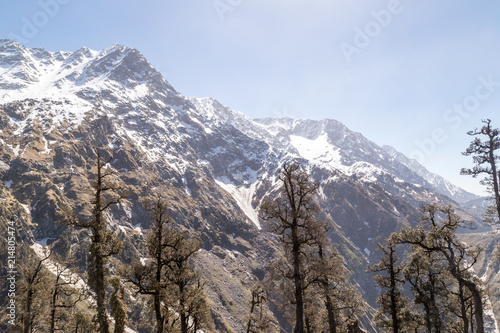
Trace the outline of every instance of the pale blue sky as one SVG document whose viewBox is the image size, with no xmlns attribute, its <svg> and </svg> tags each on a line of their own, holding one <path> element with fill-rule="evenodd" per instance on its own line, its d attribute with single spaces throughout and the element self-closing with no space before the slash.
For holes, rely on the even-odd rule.
<svg viewBox="0 0 500 333">
<path fill-rule="evenodd" d="M 460 168 L 470 160 L 460 155 L 471 139 L 464 133 L 480 124 L 481 118 L 492 118 L 495 125 L 500 128 L 500 2 L 491 0 L 478 1 L 434 0 L 361 0 L 357 1 L 337 0 L 96 0 L 3 0 L 0 16 L 0 38 L 13 37 L 28 47 L 43 47 L 51 51 L 63 50 L 73 51 L 83 46 L 98 50 L 119 43 L 139 49 L 179 92 L 187 96 L 211 96 L 251 117 L 274 117 L 287 116 L 318 119 L 327 118 L 337 119 L 380 145 L 389 144 L 406 154 L 417 158 L 430 170 L 440 174 L 468 190 L 479 192 L 483 189 L 473 178 L 458 175 Z"/>
</svg>

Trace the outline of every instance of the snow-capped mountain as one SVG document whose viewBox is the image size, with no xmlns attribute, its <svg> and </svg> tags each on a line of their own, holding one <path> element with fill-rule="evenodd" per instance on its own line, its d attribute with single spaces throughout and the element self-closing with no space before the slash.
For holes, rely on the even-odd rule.
<svg viewBox="0 0 500 333">
<path fill-rule="evenodd" d="M 201 122 L 216 118 L 223 123 L 229 123 L 236 128 L 250 137 L 257 138 L 270 146 L 285 151 L 291 156 L 304 159 L 311 164 L 340 171 L 349 176 L 355 175 L 368 179 L 376 180 L 383 174 L 395 176 L 395 179 L 431 189 L 460 203 L 480 198 L 478 196 L 468 192 L 452 184 L 439 175 L 431 173 L 416 161 L 409 158 L 388 145 L 380 147 L 367 139 L 362 134 L 351 131 L 338 121 L 328 119 L 320 121 L 310 120 L 297 120 L 286 118 L 255 119 L 253 122 L 247 117 L 222 105 L 217 101 L 211 98 L 189 98 L 198 111 L 202 111 L 202 117 Z"/>
<path fill-rule="evenodd" d="M 22 133 L 27 125 L 35 120 L 45 120 L 44 126 L 60 126 L 66 123 L 70 126 L 79 126 L 89 111 L 112 109 L 116 111 L 107 115 L 117 117 L 123 126 L 120 130 L 120 134 L 132 140 L 154 159 L 156 155 L 164 155 L 166 147 L 143 147 L 144 139 L 135 131 L 137 123 L 148 119 L 150 124 L 166 127 L 171 140 L 181 142 L 182 131 L 197 135 L 199 131 L 211 136 L 214 127 L 232 126 L 246 135 L 272 147 L 286 151 L 289 155 L 302 158 L 315 164 L 339 170 L 348 175 L 361 175 L 375 180 L 377 174 L 391 174 L 404 181 L 429 188 L 460 202 L 471 200 L 478 197 L 453 185 L 439 176 L 428 172 L 424 167 L 388 146 L 379 147 L 359 134 L 351 131 L 339 122 L 332 120 L 319 121 L 283 119 L 262 119 L 254 121 L 240 113 L 225 107 L 212 98 L 185 98 L 174 90 L 137 50 L 118 45 L 99 51 L 94 51 L 84 47 L 74 52 L 49 52 L 43 49 L 28 49 L 10 40 L 1 40 L 0 45 L 0 70 L 2 103 L 32 99 L 40 103 L 48 99 L 52 101 L 50 110 L 32 108 L 25 118 L 17 122 L 16 133 Z M 156 145 L 167 138 L 151 142 Z M 173 126 L 171 122 L 181 122 Z"/>
<path fill-rule="evenodd" d="M 459 187 L 449 182 L 449 181 L 438 175 L 430 172 L 423 166 L 415 160 L 409 158 L 392 147 L 386 145 L 382 147 L 393 159 L 406 166 L 411 170 L 422 177 L 434 190 L 451 198 L 460 203 L 464 203 L 473 200 L 481 199 L 476 195 L 466 191 Z"/>
<path fill-rule="evenodd" d="M 154 188 L 163 188 L 171 202 L 172 213 L 181 227 L 202 239 L 205 245 L 197 261 L 207 278 L 214 277 L 207 284 L 207 292 L 215 304 L 213 311 L 220 332 L 240 329 L 250 291 L 250 281 L 261 279 L 265 271 L 265 259 L 273 256 L 277 248 L 276 240 L 261 229 L 258 213 L 259 202 L 277 192 L 276 172 L 286 160 L 299 160 L 320 184 L 318 200 L 323 212 L 321 217 L 331 221 L 330 238 L 336 242 L 356 280 L 368 300 L 373 303 L 376 296 L 371 280 L 364 272 L 367 264 L 375 258 L 376 245 L 401 225 L 416 223 L 419 205 L 437 200 L 454 205 L 475 196 L 448 183 L 392 149 L 379 146 L 334 120 L 252 119 L 223 105 L 213 98 L 183 97 L 147 61 L 137 50 L 119 45 L 99 51 L 82 48 L 74 52 L 50 52 L 43 49 L 29 49 L 11 40 L 0 40 L 0 173 L 1 205 L 9 202 L 9 214 L 23 216 L 26 221 L 26 241 L 56 240 L 64 229 L 55 223 L 58 208 L 65 203 L 74 206 L 78 214 L 88 214 L 89 179 L 97 146 L 114 156 L 112 165 L 135 194 L 112 211 L 109 217 L 116 231 L 122 235 L 125 243 L 123 261 L 142 257 L 140 242 L 149 226 L 148 218 L 139 200 Z M 85 243 L 84 234 L 75 231 L 72 240 L 75 244 Z M 222 293 L 230 294 L 235 306 L 229 306 L 219 298 Z"/>
</svg>

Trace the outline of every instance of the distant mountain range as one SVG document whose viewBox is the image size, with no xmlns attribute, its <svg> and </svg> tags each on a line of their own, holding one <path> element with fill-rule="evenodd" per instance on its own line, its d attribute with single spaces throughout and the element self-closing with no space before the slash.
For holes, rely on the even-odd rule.
<svg viewBox="0 0 500 333">
<path fill-rule="evenodd" d="M 364 273 L 366 266 L 377 258 L 376 245 L 401 226 L 418 222 L 420 204 L 437 201 L 454 206 L 466 218 L 480 220 L 477 211 L 467 208 L 466 202 L 481 198 L 454 185 L 388 146 L 380 147 L 336 120 L 251 119 L 211 98 L 185 97 L 175 90 L 136 49 L 118 45 L 99 51 L 82 48 L 74 52 L 50 52 L 41 48 L 29 49 L 11 40 L 0 40 L 0 190 L 5 202 L 12 203 L 11 213 L 19 212 L 25 219 L 25 242 L 49 242 L 59 238 L 64 227 L 54 224 L 57 208 L 67 201 L 83 216 L 89 212 L 89 180 L 93 165 L 94 147 L 102 147 L 115 155 L 112 164 L 135 194 L 111 211 L 109 216 L 115 229 L 125 241 L 125 248 L 119 260 L 127 261 L 144 256 L 144 248 L 138 245 L 149 227 L 147 215 L 140 203 L 140 196 L 165 185 L 175 219 L 185 229 L 204 240 L 204 249 L 199 253 L 197 262 L 207 282 L 207 292 L 215 305 L 212 310 L 219 331 L 242 331 L 241 319 L 246 314 L 251 284 L 264 276 L 267 258 L 273 257 L 278 249 L 275 238 L 263 231 L 258 215 L 260 201 L 276 194 L 278 187 L 276 176 L 282 164 L 293 159 L 302 163 L 320 185 L 317 200 L 322 209 L 321 217 L 331 222 L 330 238 L 336 242 L 354 279 L 370 304 L 374 305 L 376 294 L 371 278 Z M 76 230 L 71 241 L 78 246 L 85 243 L 85 233 Z M 233 300 L 228 305 L 224 297 Z"/>
</svg>

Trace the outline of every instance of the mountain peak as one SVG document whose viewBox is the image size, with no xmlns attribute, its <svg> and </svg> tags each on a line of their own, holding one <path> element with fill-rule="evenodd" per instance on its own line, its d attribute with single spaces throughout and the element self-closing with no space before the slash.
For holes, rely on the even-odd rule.
<svg viewBox="0 0 500 333">
<path fill-rule="evenodd" d="M 100 51 L 96 51 L 83 47 L 74 52 L 49 52 L 42 48 L 27 48 L 12 40 L 2 40 L 0 46 L 2 54 L 0 62 L 5 67 L 0 69 L 0 86 L 4 92 L 6 102 L 25 98 L 25 96 L 40 97 L 56 96 L 63 94 L 77 95 L 81 97 L 89 95 L 77 92 L 95 90 L 97 85 L 105 86 L 116 85 L 134 89 L 139 85 L 145 85 L 142 94 L 146 92 L 147 86 L 167 89 L 171 92 L 175 90 L 167 83 L 159 72 L 154 69 L 140 52 L 136 49 L 117 44 Z"/>
<path fill-rule="evenodd" d="M 89 49 L 89 48 L 84 46 L 80 48 L 72 53 L 73 56 L 74 54 L 74 57 L 80 56 L 84 56 L 89 58 L 92 57 L 96 56 L 98 53 L 97 51 Z"/>
<path fill-rule="evenodd" d="M 132 49 L 132 48 L 124 46 L 124 45 L 116 43 L 117 44 L 114 44 L 104 50 L 119 50 L 121 51 L 127 49 Z"/>
<path fill-rule="evenodd" d="M 29 121 L 19 123 L 18 131 L 22 132 L 36 118 L 47 118 L 46 127 L 66 120 L 71 126 L 81 124 L 85 114 L 93 109 L 100 109 L 112 114 L 125 105 L 141 105 L 148 101 L 145 108 L 158 111 L 163 106 L 180 104 L 174 100 L 180 96 L 138 50 L 117 44 L 100 51 L 92 50 L 85 46 L 73 52 L 50 52 L 40 48 L 27 48 L 11 40 L 2 40 L 0 48 L 0 97 L 3 103 L 22 102 L 29 98 L 39 101 L 50 100 L 52 117 L 44 116 L 48 111 L 41 108 L 29 111 Z"/>
<path fill-rule="evenodd" d="M 260 140 L 268 145 L 287 149 L 292 146 L 293 154 L 312 156 L 323 156 L 321 164 L 327 166 L 330 161 L 349 174 L 358 172 L 354 168 L 365 162 L 390 173 L 408 182 L 426 187 L 430 184 L 437 190 L 459 201 L 471 198 L 465 191 L 453 187 L 450 183 L 443 180 L 436 184 L 436 175 L 430 173 L 417 163 L 401 156 L 393 149 L 377 146 L 359 133 L 352 131 L 339 121 L 331 119 L 317 120 L 285 118 L 268 118 L 252 120 L 247 116 L 224 105 L 214 98 L 185 98 L 174 90 L 163 77 L 145 58 L 137 49 L 117 44 L 96 52 L 84 46 L 75 52 L 49 52 L 42 48 L 26 48 L 12 40 L 0 40 L 1 63 L 0 78 L 1 97 L 4 102 L 21 101 L 30 98 L 39 100 L 48 99 L 53 101 L 56 119 L 68 119 L 70 124 L 80 124 L 88 111 L 98 108 L 112 114 L 123 114 L 139 108 L 148 112 L 154 111 L 163 114 L 172 114 L 175 110 L 188 130 L 208 133 L 221 124 L 228 128 L 233 127 L 248 137 Z M 323 151 L 311 151 L 310 146 L 322 147 Z M 33 119 L 41 115 L 35 112 L 29 115 Z"/>
<path fill-rule="evenodd" d="M 216 99 L 211 97 L 204 97 L 200 98 L 196 97 L 188 97 L 188 99 L 195 107 L 197 111 L 202 117 L 205 121 L 210 120 L 216 120 L 224 122 L 229 122 L 237 126 L 237 124 L 242 118 L 247 122 L 251 120 L 247 116 L 240 112 L 234 110 L 224 105 Z"/>
<path fill-rule="evenodd" d="M 20 44 L 18 44 L 15 40 L 11 39 L 0 39 L 0 47 L 6 46 L 7 45 L 20 46 Z"/>
</svg>

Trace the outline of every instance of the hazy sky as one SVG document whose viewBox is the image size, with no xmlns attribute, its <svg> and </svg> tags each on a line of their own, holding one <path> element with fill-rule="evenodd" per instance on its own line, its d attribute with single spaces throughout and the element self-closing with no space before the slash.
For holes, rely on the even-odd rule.
<svg viewBox="0 0 500 333">
<path fill-rule="evenodd" d="M 29 47 L 43 47 L 51 51 L 74 51 L 83 46 L 98 50 L 116 43 L 138 48 L 183 96 L 215 97 L 222 103 L 253 118 L 261 117 L 334 118 L 380 145 L 387 144 L 420 161 L 430 170 L 471 191 L 481 192 L 482 188 L 474 178 L 459 175 L 460 168 L 469 164 L 470 158 L 460 156 L 471 141 L 465 132 L 481 125 L 481 119 L 490 118 L 500 128 L 500 2 L 491 0 L 480 1 L 424 0 L 356 0 L 147 0 L 56 0 L 24 1 L 3 0 L 0 16 L 0 38 L 12 38 Z"/>
</svg>

